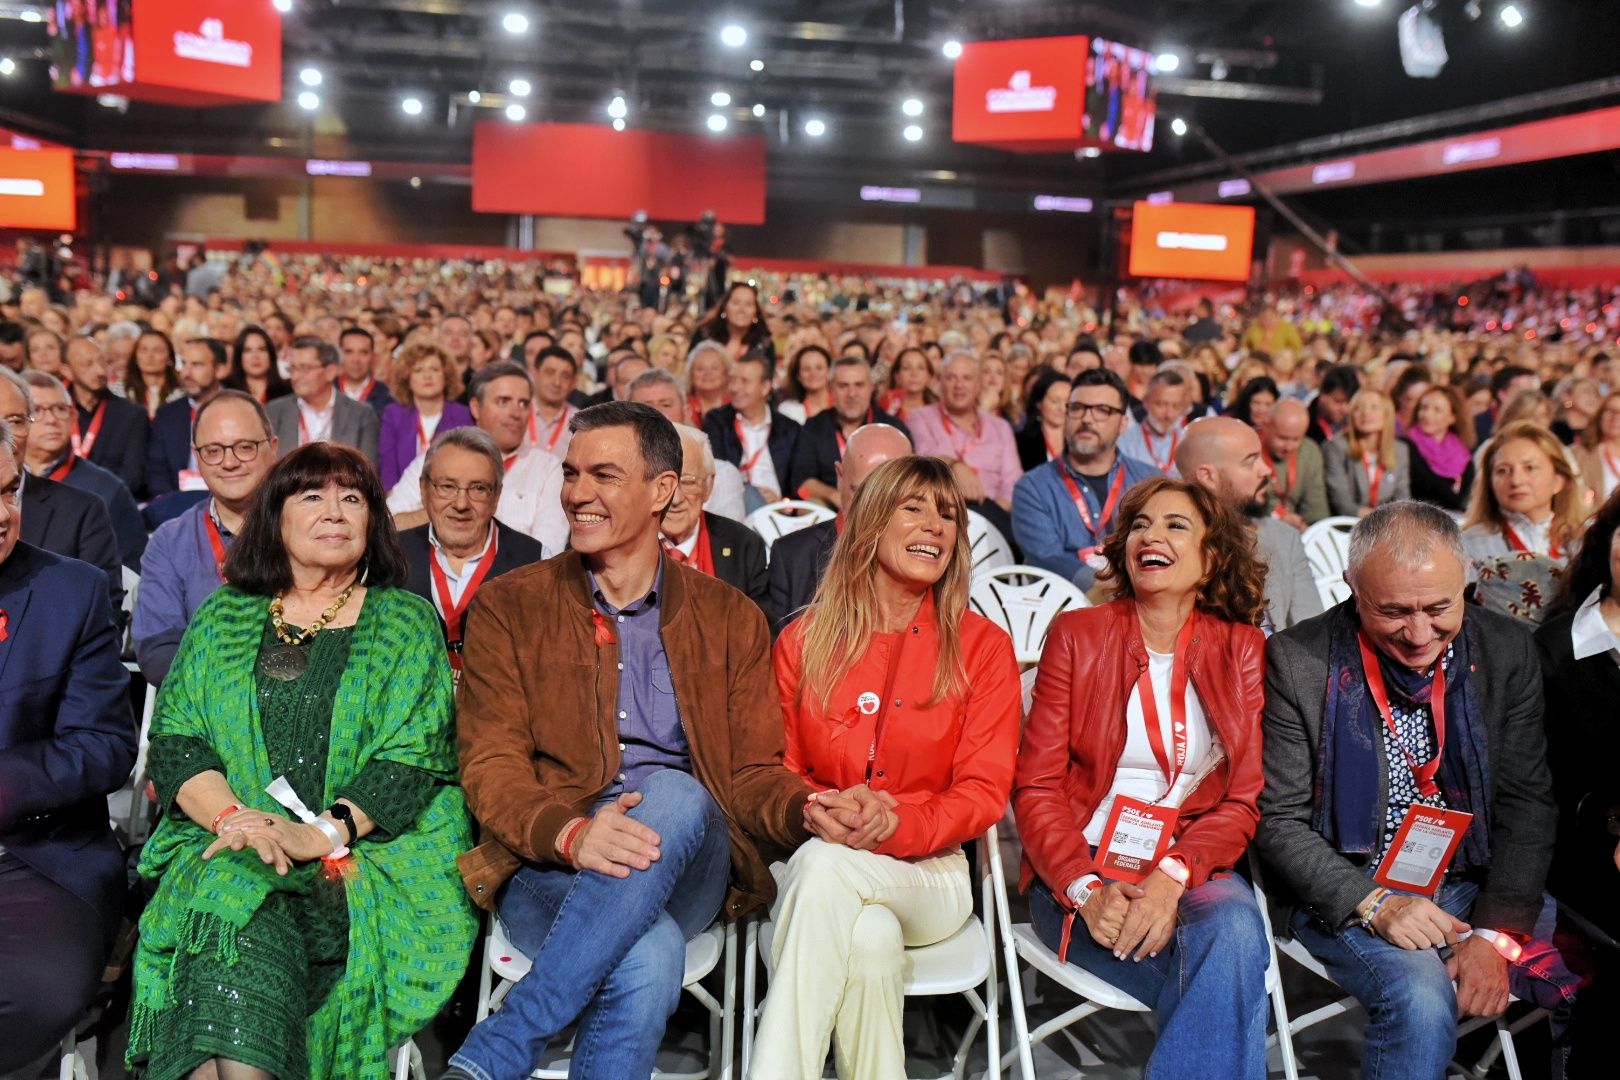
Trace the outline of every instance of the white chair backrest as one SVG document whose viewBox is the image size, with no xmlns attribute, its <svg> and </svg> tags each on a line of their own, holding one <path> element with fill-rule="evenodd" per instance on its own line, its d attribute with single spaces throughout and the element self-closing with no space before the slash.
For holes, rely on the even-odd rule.
<svg viewBox="0 0 1620 1080">
<path fill-rule="evenodd" d="M 1302 541 L 1315 582 L 1325 607 L 1333 607 L 1349 597 L 1350 591 L 1343 578 L 1347 563 L 1350 534 L 1357 522 L 1356 518 L 1344 516 L 1326 518 L 1308 527 L 1302 535 Z"/>
<path fill-rule="evenodd" d="M 1038 671 L 1038 667 L 1030 667 L 1021 674 L 1022 715 L 1027 718 L 1032 708 L 1034 688 Z"/>
<path fill-rule="evenodd" d="M 1012 639 L 1019 664 L 1038 662 L 1050 624 L 1057 615 L 1065 611 L 1090 606 L 1085 595 L 1068 580 L 1045 570 L 1025 564 L 998 568 L 976 576 L 970 591 L 969 607 L 1004 628 Z"/>
<path fill-rule="evenodd" d="M 835 511 L 815 503 L 798 500 L 783 500 L 763 507 L 748 516 L 746 524 L 762 538 L 768 553 L 775 540 L 787 534 L 831 519 L 836 516 Z"/>
<path fill-rule="evenodd" d="M 1011 546 L 1001 532 L 987 518 L 973 510 L 968 510 L 968 536 L 972 561 L 971 571 L 975 575 L 991 570 L 1011 565 L 1015 562 Z"/>
</svg>

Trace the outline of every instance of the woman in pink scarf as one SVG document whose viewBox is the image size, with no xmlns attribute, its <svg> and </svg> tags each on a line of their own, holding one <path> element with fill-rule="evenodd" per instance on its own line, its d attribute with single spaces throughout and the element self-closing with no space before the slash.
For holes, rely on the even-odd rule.
<svg viewBox="0 0 1620 1080">
<path fill-rule="evenodd" d="M 1475 441 L 1472 419 L 1455 390 L 1446 386 L 1432 386 L 1417 401 L 1415 422 L 1405 436 L 1413 451 L 1410 457 L 1411 497 L 1458 512 L 1466 506 L 1473 479 L 1472 451 Z"/>
</svg>

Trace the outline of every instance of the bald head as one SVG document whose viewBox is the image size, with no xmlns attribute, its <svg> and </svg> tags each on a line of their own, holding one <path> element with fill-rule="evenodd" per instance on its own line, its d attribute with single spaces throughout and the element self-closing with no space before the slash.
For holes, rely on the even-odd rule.
<svg viewBox="0 0 1620 1080">
<path fill-rule="evenodd" d="M 1262 434 L 1266 448 L 1274 460 L 1285 458 L 1297 452 L 1306 435 L 1309 423 L 1308 409 L 1302 402 L 1291 398 L 1285 398 L 1278 401 L 1272 410 L 1271 417 Z"/>
<path fill-rule="evenodd" d="M 1190 424 L 1176 454 L 1176 466 L 1183 479 L 1196 483 L 1216 493 L 1236 511 L 1249 514 L 1262 512 L 1272 472 L 1263 455 L 1258 434 L 1245 423 L 1226 417 L 1208 417 Z"/>
<path fill-rule="evenodd" d="M 855 493 L 870 473 L 886 461 L 911 454 L 913 449 L 907 436 L 898 429 L 886 424 L 869 424 L 859 428 L 849 436 L 843 457 L 837 466 L 840 507 L 847 509 Z"/>
</svg>

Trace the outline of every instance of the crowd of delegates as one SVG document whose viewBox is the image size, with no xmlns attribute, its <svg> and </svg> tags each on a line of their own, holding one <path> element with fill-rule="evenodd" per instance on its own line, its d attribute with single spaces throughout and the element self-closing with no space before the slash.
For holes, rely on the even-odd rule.
<svg viewBox="0 0 1620 1080">
<path fill-rule="evenodd" d="M 577 1075 L 645 1074 L 679 994 L 685 942 L 720 917 L 771 915 L 756 1077 L 817 1077 L 830 1047 L 845 1077 L 901 1073 L 902 948 L 949 938 L 973 910 L 963 846 L 1013 806 L 1036 931 L 1062 957 L 1121 987 L 1158 1013 L 1150 1075 L 1183 1075 L 1214 1052 L 1240 1076 L 1264 1074 L 1266 942 L 1245 853 L 1264 864 L 1285 926 L 1369 1009 L 1364 1075 L 1440 1076 L 1455 1049 L 1457 1016 L 1501 1013 L 1511 993 L 1553 1011 L 1557 1075 L 1590 1074 L 1606 1034 L 1582 1017 L 1606 983 L 1576 989 L 1607 954 L 1554 939 L 1557 895 L 1607 933 L 1620 895 L 1620 791 L 1603 765 L 1619 659 L 1620 371 L 1594 329 L 1553 329 L 1604 295 L 1552 298 L 1521 278 L 1463 291 L 1446 305 L 1405 292 L 1374 307 L 1346 289 L 1174 316 L 1128 297 L 1109 324 L 1073 296 L 784 277 L 731 281 L 708 312 L 644 309 L 620 294 L 557 290 L 541 268 L 295 261 L 223 267 L 204 296 L 174 291 L 151 306 L 23 288 L 0 311 L 0 1074 L 45 1054 L 85 1008 L 126 911 L 123 864 L 102 801 L 127 778 L 136 743 L 121 644 L 158 693 L 148 756 L 157 825 L 142 851 L 128 1059 L 143 1076 L 239 1079 L 370 1071 L 445 1005 L 470 958 L 475 905 L 492 911 L 534 968 L 452 1056 L 451 1077 L 521 1077 L 575 1021 Z M 973 521 L 998 528 L 1023 561 L 1071 580 L 1095 602 L 1053 623 L 1022 732 L 1018 671 L 1006 633 L 967 609 Z M 1346 602 L 1326 611 L 1301 536 L 1329 516 L 1352 518 Z M 766 545 L 743 520 L 784 498 L 824 504 L 834 517 Z M 1413 828 L 1453 841 L 1432 865 L 1405 858 Z M 139 574 L 126 631 L 125 570 Z"/>
</svg>

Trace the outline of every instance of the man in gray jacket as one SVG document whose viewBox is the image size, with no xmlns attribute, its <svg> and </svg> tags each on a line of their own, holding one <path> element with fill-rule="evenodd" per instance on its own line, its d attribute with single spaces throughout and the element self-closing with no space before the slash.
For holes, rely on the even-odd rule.
<svg viewBox="0 0 1620 1080">
<path fill-rule="evenodd" d="M 1542 678 L 1530 635 L 1517 621 L 1464 604 L 1464 560 L 1457 526 L 1442 510 L 1407 500 L 1378 507 L 1352 533 L 1346 578 L 1353 598 L 1269 640 L 1264 730 L 1265 781 L 1256 841 L 1278 900 L 1293 907 L 1286 925 L 1368 1013 L 1362 1077 L 1441 1080 L 1455 1051 L 1458 1015 L 1493 1016 L 1506 1010 L 1510 993 L 1555 1010 L 1555 1032 L 1572 1004 L 1577 981 L 1550 942 L 1557 907 L 1543 891 L 1556 825 L 1542 722 Z"/>
</svg>

